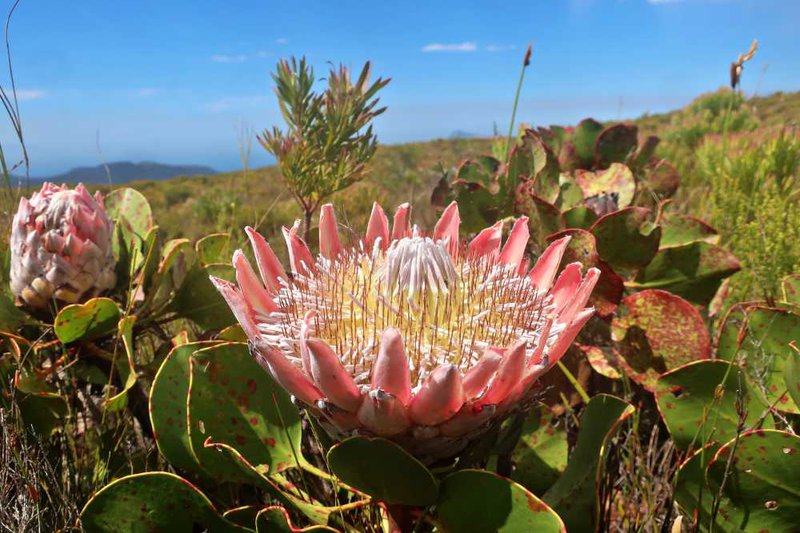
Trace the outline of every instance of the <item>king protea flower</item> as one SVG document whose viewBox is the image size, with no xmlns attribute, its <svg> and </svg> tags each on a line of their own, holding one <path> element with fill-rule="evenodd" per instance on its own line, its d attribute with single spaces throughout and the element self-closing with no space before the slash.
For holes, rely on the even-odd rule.
<svg viewBox="0 0 800 533">
<path fill-rule="evenodd" d="M 81 183 L 73 191 L 64 185 L 60 187 L 51 183 L 44 183 L 40 191 L 27 198 L 21 198 L 18 210 L 13 219 L 10 238 L 11 258 L 10 280 L 13 294 L 30 307 L 36 309 L 45 309 L 51 301 L 75 303 L 113 287 L 115 283 L 115 263 L 112 253 L 112 223 L 106 211 L 99 191 L 92 197 Z"/>
<path fill-rule="evenodd" d="M 502 221 L 486 229 L 465 245 L 459 240 L 459 208 L 454 202 L 446 210 L 430 235 L 410 226 L 410 206 L 399 206 L 391 228 L 383 209 L 375 203 L 365 237 L 350 247 L 341 243 L 332 205 L 322 206 L 319 224 L 320 254 L 315 258 L 298 234 L 299 222 L 284 231 L 291 265 L 289 276 L 263 237 L 247 227 L 260 277 L 240 250 L 232 255 L 238 284 L 212 278 L 249 339 L 253 353 L 281 386 L 308 407 L 334 436 L 361 434 L 389 437 L 425 461 L 454 455 L 493 424 L 530 399 L 536 380 L 560 359 L 594 311 L 585 307 L 600 271 L 591 268 L 583 279 L 580 262 L 567 265 L 555 280 L 569 236 L 550 244 L 529 272 L 524 254 L 529 235 L 527 217 L 517 219 L 504 244 Z"/>
</svg>

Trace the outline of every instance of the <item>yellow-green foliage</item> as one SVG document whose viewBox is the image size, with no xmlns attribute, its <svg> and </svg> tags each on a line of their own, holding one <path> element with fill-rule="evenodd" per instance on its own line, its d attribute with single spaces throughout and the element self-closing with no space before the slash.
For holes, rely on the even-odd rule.
<svg viewBox="0 0 800 533">
<path fill-rule="evenodd" d="M 720 230 L 724 242 L 742 261 L 743 270 L 732 279 L 731 301 L 755 298 L 765 298 L 771 301 L 778 296 L 780 278 L 800 267 L 800 177 L 800 139 L 796 132 L 781 131 L 777 136 L 763 142 L 756 142 L 749 138 L 705 142 L 696 152 L 696 177 L 704 184 L 700 210 L 707 213 L 709 222 Z"/>
</svg>

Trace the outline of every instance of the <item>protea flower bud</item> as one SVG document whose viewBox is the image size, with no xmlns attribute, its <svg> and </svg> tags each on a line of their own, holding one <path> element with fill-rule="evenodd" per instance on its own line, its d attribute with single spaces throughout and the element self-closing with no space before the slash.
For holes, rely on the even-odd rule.
<svg viewBox="0 0 800 533">
<path fill-rule="evenodd" d="M 112 223 L 106 211 L 99 191 L 92 197 L 81 183 L 74 190 L 45 182 L 40 190 L 29 199 L 22 198 L 12 223 L 11 245 L 11 288 L 14 295 L 31 308 L 44 310 L 52 300 L 68 303 L 75 303 L 113 287 L 115 283 L 115 263 L 112 253 Z"/>
<path fill-rule="evenodd" d="M 591 268 L 583 279 L 579 262 L 568 265 L 555 280 L 569 236 L 548 246 L 530 272 L 523 257 L 529 234 L 527 217 L 517 219 L 504 245 L 501 222 L 482 231 L 468 245 L 459 241 L 459 208 L 454 202 L 446 209 L 431 235 L 409 226 L 410 208 L 407 203 L 397 208 L 392 229 L 382 208 L 375 203 L 365 237 L 352 247 L 341 244 L 332 205 L 322 206 L 319 227 L 320 255 L 315 258 L 298 235 L 298 224 L 284 232 L 293 273 L 289 277 L 262 236 L 247 227 L 261 279 L 239 250 L 232 256 L 238 284 L 212 278 L 249 338 L 254 355 L 287 391 L 305 404 L 335 438 L 356 434 L 376 435 L 392 439 L 425 462 L 456 455 L 490 427 L 530 400 L 536 380 L 560 359 L 594 311 L 585 307 L 600 271 Z"/>
</svg>

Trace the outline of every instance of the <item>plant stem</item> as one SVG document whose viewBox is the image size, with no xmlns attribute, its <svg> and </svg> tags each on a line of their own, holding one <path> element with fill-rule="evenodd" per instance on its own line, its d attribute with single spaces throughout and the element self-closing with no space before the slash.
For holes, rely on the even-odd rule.
<svg viewBox="0 0 800 533">
<path fill-rule="evenodd" d="M 506 160 L 510 155 L 510 151 L 513 139 L 513 133 L 518 105 L 519 100 L 523 84 L 525 72 L 528 65 L 531 51 L 531 45 L 529 45 L 522 66 L 516 90 L 509 127 L 505 152 Z"/>
<path fill-rule="evenodd" d="M 584 389 L 574 376 L 564 364 L 560 361 L 558 361 L 557 364 L 567 379 L 568 379 L 580 396 L 584 403 L 589 403 L 590 399 L 588 395 Z"/>
</svg>

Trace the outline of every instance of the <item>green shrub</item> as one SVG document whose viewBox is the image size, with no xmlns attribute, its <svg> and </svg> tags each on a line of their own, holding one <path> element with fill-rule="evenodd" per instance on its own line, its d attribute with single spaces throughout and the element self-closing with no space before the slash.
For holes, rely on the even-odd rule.
<svg viewBox="0 0 800 533">
<path fill-rule="evenodd" d="M 696 176 L 700 183 L 704 183 L 701 207 L 706 212 L 711 223 L 721 231 L 725 243 L 743 263 L 743 270 L 733 278 L 731 301 L 753 298 L 765 298 L 771 302 L 778 296 L 780 278 L 796 269 L 800 264 L 800 211 L 797 207 L 800 199 L 800 183 L 797 178 L 800 167 L 800 138 L 794 133 L 783 132 L 765 143 L 753 143 L 744 138 L 727 146 L 725 142 L 707 142 L 696 151 Z"/>
</svg>

